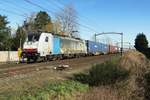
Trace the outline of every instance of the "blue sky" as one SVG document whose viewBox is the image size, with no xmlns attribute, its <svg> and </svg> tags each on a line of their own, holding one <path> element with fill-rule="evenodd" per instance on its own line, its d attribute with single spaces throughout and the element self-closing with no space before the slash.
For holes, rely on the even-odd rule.
<svg viewBox="0 0 150 100">
<path fill-rule="evenodd" d="M 78 23 L 86 25 L 90 27 L 100 33 L 103 32 L 123 32 L 124 34 L 124 41 L 126 42 L 130 42 L 134 45 L 134 40 L 138 32 L 144 32 L 147 37 L 150 43 L 150 12 L 149 14 L 150 8 L 150 0 L 30 0 L 33 2 L 38 4 L 47 9 L 51 10 L 54 12 L 60 11 L 59 10 L 58 6 L 64 8 L 62 7 L 64 6 L 59 3 L 66 4 L 73 4 L 78 13 L 78 17 L 80 18 Z M 43 10 L 39 8 L 34 6 L 27 3 L 23 0 L 0 0 L 0 14 L 8 16 L 8 20 L 10 21 L 10 25 L 14 28 L 16 28 L 18 24 L 21 24 L 25 18 L 22 15 L 30 15 L 31 13 L 36 12 L 41 10 Z M 80 34 L 83 39 L 91 39 L 95 33 L 95 32 L 81 26 L 79 26 L 79 30 Z M 120 41 L 120 36 L 116 35 L 102 35 L 104 36 L 99 36 L 99 41 L 104 42 L 108 40 L 114 43 Z M 18 13 L 16 14 L 8 12 L 4 11 L 3 9 Z M 54 14 L 49 12 L 49 15 L 52 16 L 52 20 L 54 15 Z M 22 16 L 16 15 L 18 14 Z"/>
</svg>

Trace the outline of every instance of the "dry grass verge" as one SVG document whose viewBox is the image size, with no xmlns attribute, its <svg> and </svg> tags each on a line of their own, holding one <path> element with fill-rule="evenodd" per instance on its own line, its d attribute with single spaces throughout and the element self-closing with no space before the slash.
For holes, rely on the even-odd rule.
<svg viewBox="0 0 150 100">
<path fill-rule="evenodd" d="M 144 95 L 145 91 L 144 87 L 145 85 L 145 81 L 144 77 L 146 72 L 148 68 L 148 60 L 142 53 L 135 51 L 129 51 L 131 52 L 126 52 L 120 60 L 120 64 L 119 62 L 120 66 L 121 66 L 126 69 L 130 72 L 130 74 L 129 78 L 126 82 L 127 86 L 126 84 L 126 95 L 128 98 L 128 100 L 144 100 Z"/>
<path fill-rule="evenodd" d="M 150 95 L 150 81 L 148 78 L 146 84 L 145 78 L 145 74 L 148 73 L 149 73 L 149 76 L 147 76 L 149 79 L 150 75 L 150 69 L 149 71 L 150 65 L 149 61 L 142 53 L 135 51 L 130 51 L 125 53 L 124 53 L 123 57 L 119 60 L 118 65 L 119 66 L 129 71 L 129 75 L 128 79 L 127 79 L 123 81 L 115 83 L 117 84 L 104 86 L 95 87 L 91 88 L 91 90 L 79 97 L 78 100 L 149 100 L 150 98 L 149 93 Z M 147 96 L 146 98 L 144 97 Z"/>
</svg>

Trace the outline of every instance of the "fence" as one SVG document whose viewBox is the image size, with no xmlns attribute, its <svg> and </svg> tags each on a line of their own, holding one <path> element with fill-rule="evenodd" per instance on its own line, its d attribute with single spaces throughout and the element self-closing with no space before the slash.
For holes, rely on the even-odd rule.
<svg viewBox="0 0 150 100">
<path fill-rule="evenodd" d="M 5 62 L 14 61 L 18 61 L 19 57 L 18 59 L 18 52 L 16 51 L 0 51 L 0 62 Z"/>
</svg>

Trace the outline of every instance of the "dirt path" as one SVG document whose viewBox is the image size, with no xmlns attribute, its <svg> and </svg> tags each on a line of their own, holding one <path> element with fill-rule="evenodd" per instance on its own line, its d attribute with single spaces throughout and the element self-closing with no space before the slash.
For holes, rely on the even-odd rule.
<svg viewBox="0 0 150 100">
<path fill-rule="evenodd" d="M 111 58 L 119 56 L 113 54 L 111 55 L 105 55 L 90 57 L 79 58 L 74 59 L 70 59 L 55 61 L 39 63 L 29 64 L 15 65 L 17 64 L 6 64 L 0 65 L 0 72 L 3 71 L 4 71 L 21 68 L 32 67 L 32 71 L 31 71 L 28 69 L 26 73 L 18 72 L 14 72 L 16 73 L 11 75 L 11 72 L 9 77 L 1 78 L 0 79 L 0 93 L 11 91 L 19 91 L 29 89 L 35 87 L 39 87 L 48 81 L 66 80 L 66 77 L 70 76 L 74 73 L 75 73 L 86 70 L 86 69 L 90 68 L 93 64 L 100 63 L 101 63 L 108 60 L 113 59 Z M 57 71 L 53 69 L 56 65 L 57 66 L 61 64 L 69 65 L 70 66 L 68 69 L 61 71 Z M 40 70 L 41 66 L 43 69 L 44 70 Z M 17 73 L 19 73 L 20 74 L 16 74 Z"/>
</svg>

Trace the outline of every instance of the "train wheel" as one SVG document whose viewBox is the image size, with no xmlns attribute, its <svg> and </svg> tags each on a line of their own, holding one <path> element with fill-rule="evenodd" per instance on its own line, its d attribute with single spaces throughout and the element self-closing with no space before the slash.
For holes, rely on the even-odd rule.
<svg viewBox="0 0 150 100">
<path fill-rule="evenodd" d="M 48 54 L 46 57 L 46 61 L 50 61 L 50 58 Z"/>
<path fill-rule="evenodd" d="M 59 57 L 55 56 L 53 57 L 53 61 L 57 60 L 58 58 Z"/>
<path fill-rule="evenodd" d="M 35 58 L 34 56 L 33 61 L 36 62 L 38 58 L 36 56 Z"/>
<path fill-rule="evenodd" d="M 30 63 L 30 59 L 31 61 L 30 57 L 27 57 L 27 63 Z"/>
<path fill-rule="evenodd" d="M 47 57 L 44 57 L 43 60 L 45 62 L 49 61 L 48 60 Z"/>
</svg>

